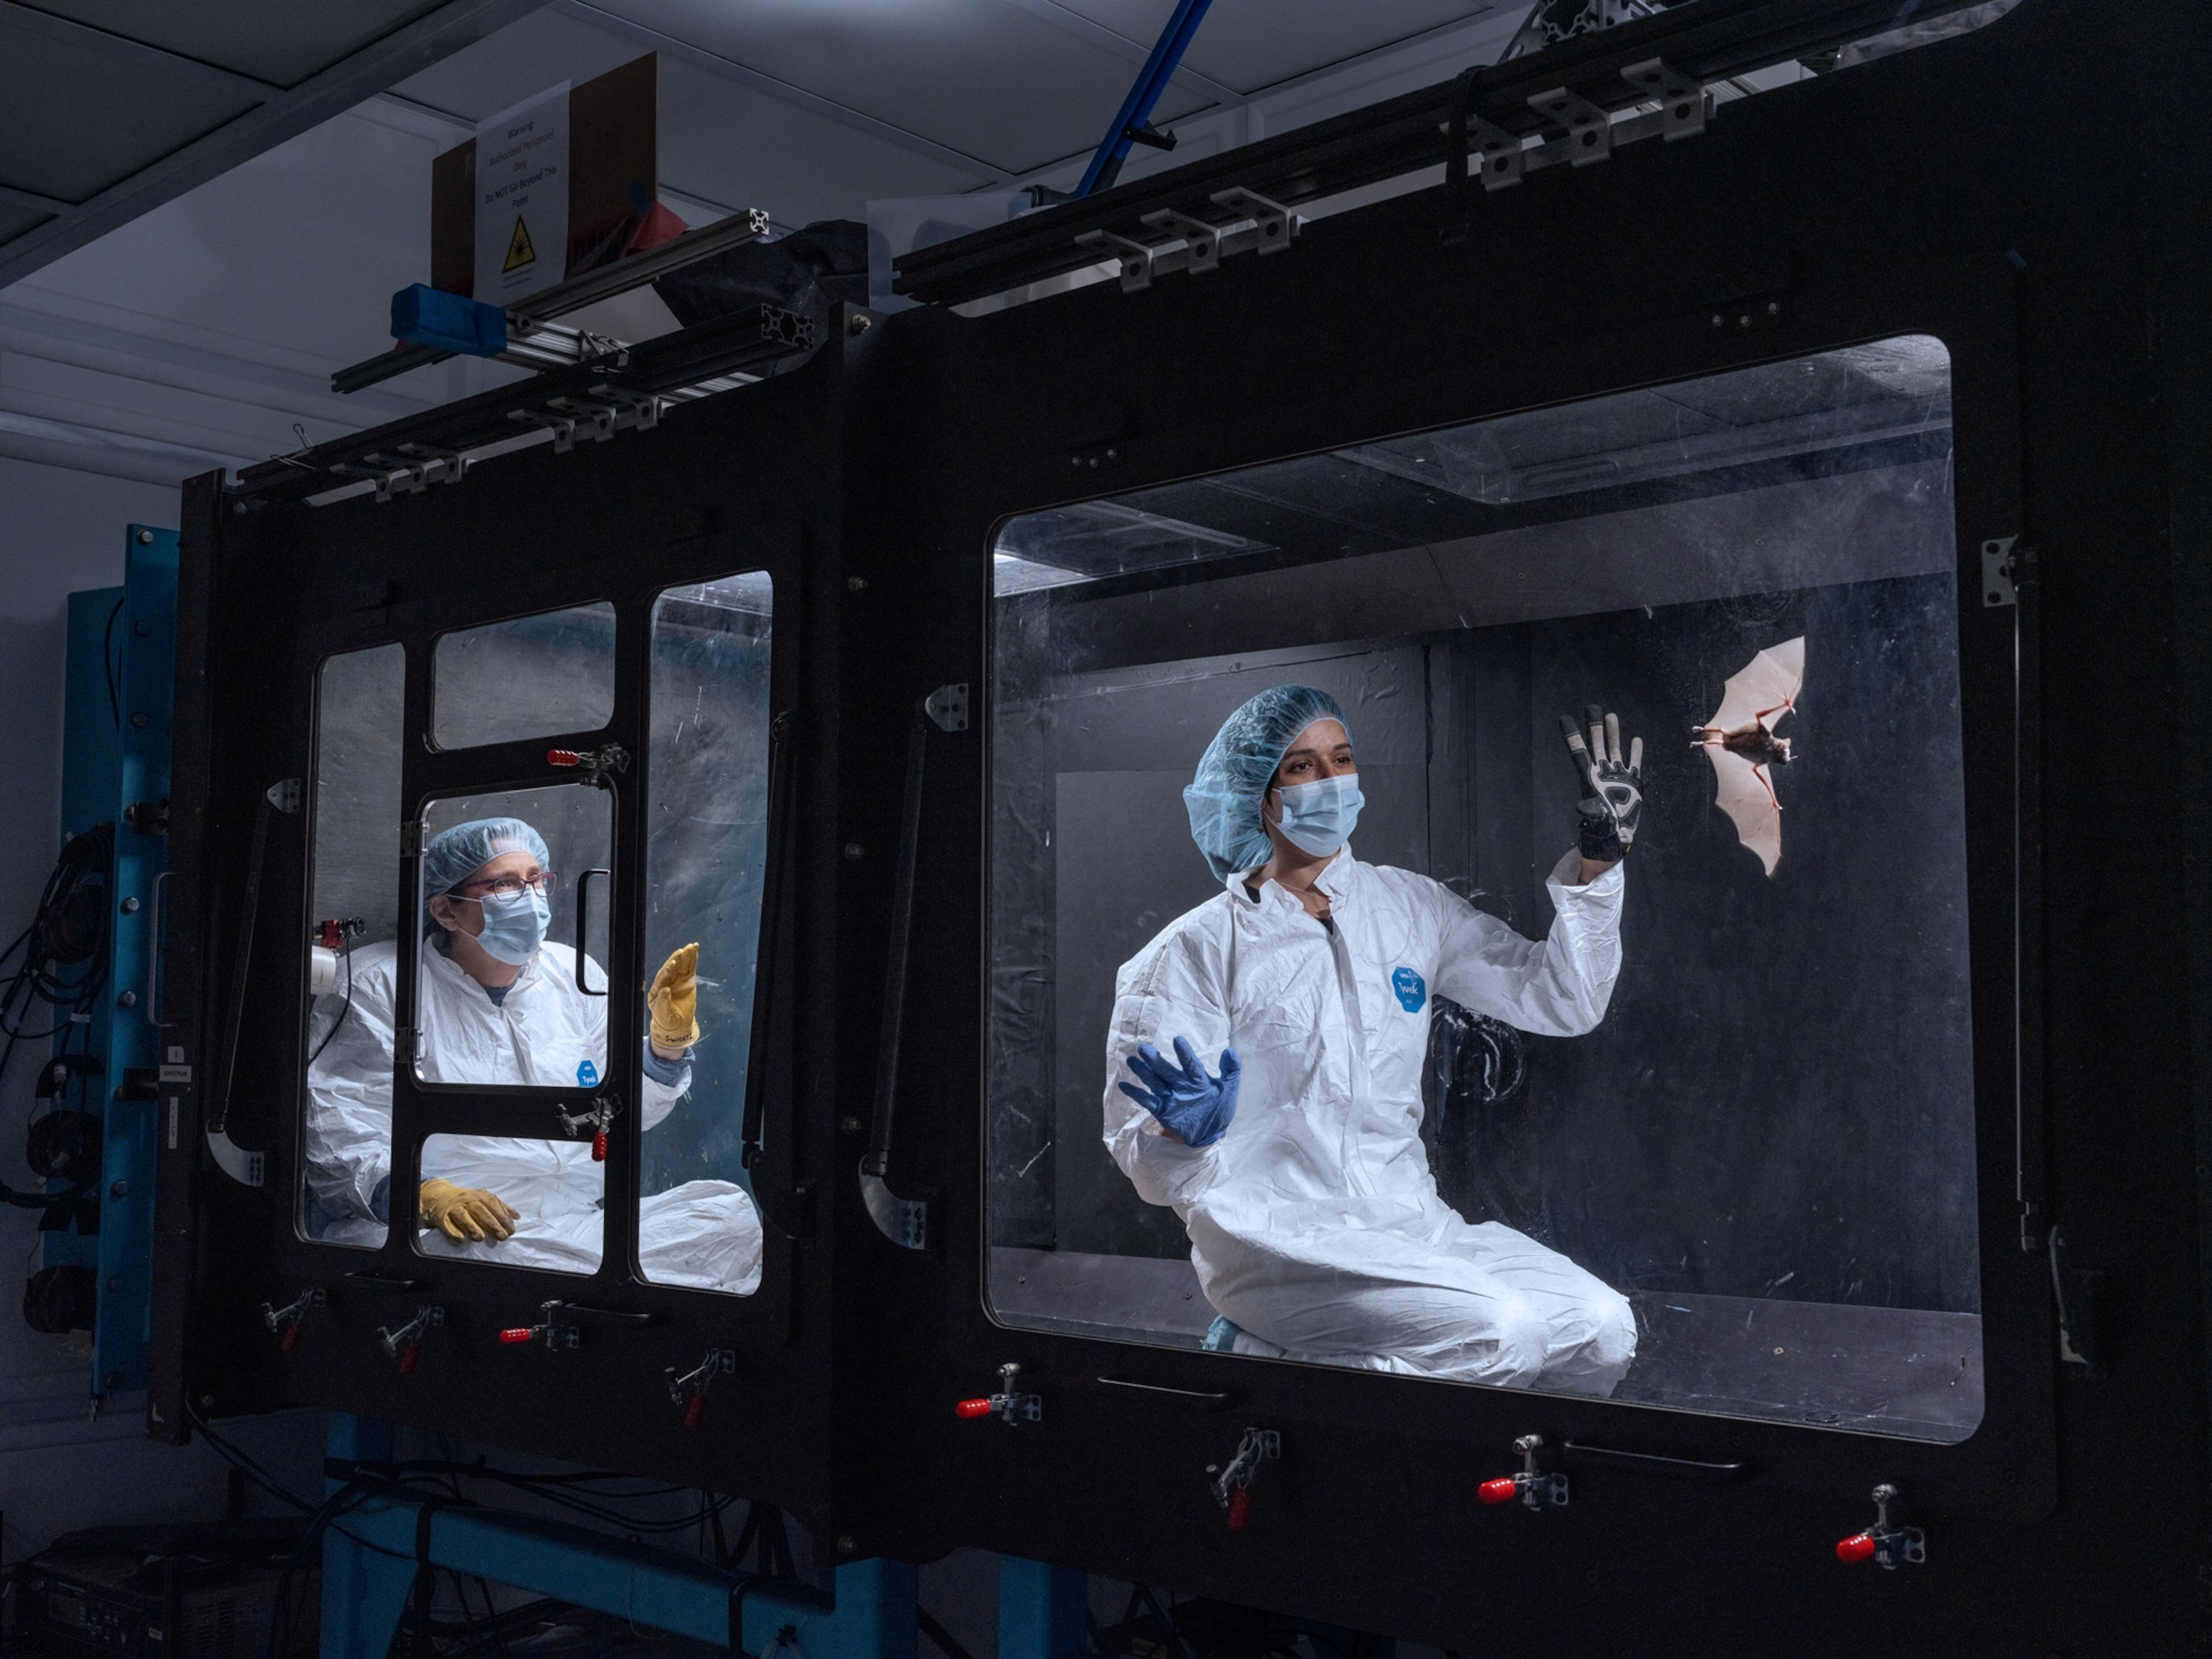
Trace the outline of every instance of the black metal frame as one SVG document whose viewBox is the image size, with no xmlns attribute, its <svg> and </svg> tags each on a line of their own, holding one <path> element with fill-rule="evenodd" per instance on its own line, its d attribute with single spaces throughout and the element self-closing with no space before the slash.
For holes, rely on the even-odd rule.
<svg viewBox="0 0 2212 1659">
<path fill-rule="evenodd" d="M 763 568 L 775 583 L 770 696 L 790 799 L 770 842 L 776 917 L 764 915 L 755 1032 L 765 1036 L 761 1156 L 751 1170 L 768 1233 L 761 1286 L 744 1298 L 641 1281 L 635 1257 L 642 1012 L 633 997 L 609 997 L 609 1077 L 624 1108 L 611 1127 L 604 1260 L 588 1278 L 421 1254 L 404 1196 L 380 1250 L 306 1240 L 297 1224 L 307 1007 L 299 944 L 307 930 L 309 814 L 278 817 L 270 834 L 247 996 L 249 1023 L 227 1131 L 267 1156 L 266 1184 L 249 1189 L 218 1171 L 200 1147 L 204 1085 L 178 1089 L 178 1133 L 162 1156 L 160 1231 L 173 1243 L 158 1273 L 153 1411 L 155 1431 L 181 1438 L 194 1419 L 307 1401 L 766 1497 L 817 1517 L 831 1488 L 811 1412 L 827 1413 L 826 1261 L 810 1249 L 827 1134 L 819 1056 L 836 1052 L 836 985 L 829 975 L 793 971 L 804 938 L 829 924 L 836 865 L 823 805 L 834 788 L 840 510 L 835 488 L 846 356 L 873 343 L 841 325 L 827 349 L 774 380 L 673 408 L 659 426 L 560 454 L 547 445 L 483 465 L 457 486 L 376 501 L 264 501 L 204 478 L 188 487 L 180 753 L 190 769 L 172 814 L 180 876 L 171 959 L 195 994 L 178 1000 L 170 1041 L 211 1058 L 229 1013 L 226 966 L 246 823 L 268 783 L 312 775 L 319 670 L 333 653 L 396 641 L 407 647 L 403 812 L 417 823 L 425 800 L 447 793 L 576 782 L 548 753 L 620 743 L 630 765 L 612 776 L 616 848 L 641 848 L 653 762 L 647 714 L 652 604 L 668 586 Z M 523 591 L 533 613 L 607 599 L 616 606 L 615 708 L 601 729 L 444 750 L 429 743 L 434 642 L 443 634 L 511 616 Z M 422 1137 L 440 1128 L 554 1139 L 599 1090 L 454 1090 L 417 1083 L 403 1059 L 394 1086 L 394 1190 L 404 1194 Z M 644 860 L 616 857 L 609 984 L 643 982 Z M 687 1433 L 662 1373 L 691 1371 L 710 1347 L 738 1352 L 697 1431 Z M 574 1352 L 498 1345 L 498 1330 L 537 1323 L 548 1300 L 584 1334 Z M 376 1340 L 427 1302 L 445 1312 L 407 1376 Z M 288 1305 L 305 1286 L 322 1293 L 289 1348 L 263 1326 L 260 1304 Z M 400 1024 L 410 1024 L 416 943 L 402 929 Z M 404 916 L 419 903 L 414 859 L 393 872 Z"/>
<path fill-rule="evenodd" d="M 2103 591 L 2092 623 L 2075 607 L 2095 566 L 2083 520 L 2159 491 L 2135 340 L 2053 296 L 2148 305 L 2160 227 L 2132 196 L 2084 204 L 2099 155 L 2179 167 L 2172 129 L 2148 117 L 2146 87 L 2187 85 L 2158 54 L 2185 36 L 2202 74 L 2203 30 L 2165 10 L 2124 25 L 2075 0 L 2033 0 L 1980 33 L 1746 102 L 1694 143 L 1635 150 L 1468 204 L 1448 186 L 1317 223 L 1286 253 L 1129 295 L 1108 285 L 966 322 L 941 313 L 897 319 L 896 460 L 867 511 L 902 548 L 895 592 L 854 611 L 860 648 L 896 652 L 901 696 L 957 679 L 979 687 L 980 731 L 945 743 L 929 786 L 913 977 L 939 997 L 905 1065 L 936 1109 L 904 1114 L 890 1185 L 935 1199 L 933 1258 L 872 1238 L 889 1346 L 935 1361 L 879 1408 L 905 1414 L 903 1479 L 863 1545 L 915 1553 L 967 1542 L 1480 1650 L 1546 1651 L 1624 1638 L 1654 1651 L 1863 1650 L 1875 1632 L 1949 1628 L 1954 1650 L 2117 1627 L 2109 1597 L 2075 1620 L 2046 1587 L 2089 1561 L 2137 1586 L 2200 1512 L 2194 1475 L 2123 1454 L 2094 1474 L 2064 1454 L 2070 1432 L 2109 1449 L 2137 1410 L 2187 1412 L 2182 1462 L 2200 1468 L 2202 1367 L 2194 1262 L 2172 1274 L 2174 1332 L 2134 1328 L 2138 1368 L 2127 1387 L 2061 1379 L 2046 1226 L 2138 1255 L 2158 1236 L 2129 1189 L 2051 1175 L 2043 1147 L 2050 1113 L 2083 1113 L 2079 1078 L 2047 1105 L 2059 1054 L 2083 1054 L 2087 1014 L 2147 1036 L 2146 996 L 2178 1035 L 2187 1004 L 2172 980 L 2126 974 L 2134 1006 L 2105 984 L 2119 944 L 2087 919 L 2118 891 L 2079 858 L 2103 805 L 2083 793 L 2120 709 L 2087 679 L 2093 656 L 2173 625 L 2138 551 L 2124 596 Z M 1956 1446 L 1107 1342 L 995 1323 L 985 1308 L 984 1077 L 988 990 L 989 547 L 1014 514 L 1914 331 L 1942 337 L 1954 355 L 1957 524 L 1987 1417 Z M 1983 1577 L 1920 1592 L 1844 1579 L 1828 1547 L 1864 1522 L 1875 1482 L 1895 1481 L 1931 1547 Z M 1575 1519 L 1477 1506 L 1475 1483 L 1512 1468 L 1511 1440 L 1529 1430 L 1577 1446 Z M 1252 1423 L 1283 1430 L 1273 1518 L 1229 1534 L 1203 1483 Z M 2153 1097 L 2166 1158 L 2192 1143 L 2177 1046 L 2130 1053 L 2130 1100 Z M 1046 1404 L 1035 1431 L 952 1419 L 1011 1360 Z M 2018 607 L 1984 607 L 1982 544 L 2013 535 L 2045 552 Z M 855 724 L 845 772 L 896 798 L 889 720 Z M 2145 1514 L 2116 1533 L 2094 1493 L 2124 1465 Z M 2185 1622 L 2185 1598 L 2144 1594 L 2120 1621 L 2148 1632 Z M 1654 1631 L 1642 1613 L 1688 1593 L 1705 1614 L 1695 1631 Z M 1014 244 L 1013 226 L 933 250 L 947 268 Z M 2085 403 L 2132 421 L 2133 455 L 2085 430 Z M 2043 891 L 2046 833 L 2070 844 L 2056 896 Z M 1196 167 L 1146 183 L 1162 198 L 1202 185 Z M 2053 904 L 2079 952 L 2045 957 Z"/>
<path fill-rule="evenodd" d="M 545 582 L 543 548 L 602 539 L 688 571 L 709 562 L 701 541 L 797 527 L 802 731 L 786 968 L 789 1036 L 767 1069 L 787 1095 L 805 1248 L 793 1251 L 791 1340 L 748 1345 L 696 1437 L 655 1394 L 661 1370 L 723 1336 L 698 1294 L 626 1285 L 609 1303 L 664 1319 L 556 1356 L 488 1346 L 525 1297 L 500 1269 L 440 1279 L 458 1317 L 404 1382 L 370 1344 L 410 1293 L 387 1282 L 299 1279 L 288 1182 L 248 1192 L 208 1165 L 191 1085 L 161 1167 L 154 1425 L 308 1400 L 788 1503 L 834 1553 L 928 1556 L 967 1543 L 1484 1652 L 2183 1652 L 2197 1641 L 2208 1470 L 2204 1256 L 2204 864 L 2194 844 L 2212 806 L 2212 751 L 2175 738 L 2183 693 L 2207 684 L 2212 506 L 2200 476 L 2212 291 L 2202 263 L 2212 19 L 2190 0 L 2030 0 L 1978 33 L 1745 101 L 1693 143 L 1644 145 L 1483 198 L 1435 189 L 1315 223 L 1291 249 L 1131 295 L 1105 286 L 969 320 L 939 309 L 842 320 L 806 368 L 566 456 L 536 450 L 394 503 L 255 504 L 202 480 L 187 495 L 176 757 L 173 1018 L 200 1064 L 228 981 L 226 935 L 258 790 L 305 768 L 295 632 L 368 641 L 443 585 L 529 575 L 540 591 L 586 597 L 584 580 Z M 1987 1418 L 1954 1447 L 1097 1341 L 995 1325 L 981 1303 L 990 533 L 1012 513 L 1915 331 L 1953 349 Z M 901 1249 L 876 1230 L 859 1192 L 916 701 L 965 681 L 983 719 L 927 738 L 890 1189 L 929 1203 L 931 1249 Z M 2111 1273 L 2099 1379 L 2062 1368 L 2045 1252 L 2054 1222 L 2075 1266 Z M 1473 1501 L 1525 1430 L 1573 1443 L 1571 1506 L 1542 1514 Z M 1875 1480 L 1899 1485 L 1896 1520 L 1927 1530 L 1925 1567 L 1842 1568 L 1832 1546 L 1868 1522 Z M 1206 1485 L 1249 1425 L 1281 1431 L 1244 1532 L 1227 1531 Z M 243 1069 L 231 1133 L 261 1146 L 296 1098 L 296 1054 Z M 2017 533 L 2039 556 L 2018 608 L 1979 606 L 1981 543 Z M 1043 1406 L 1036 1423 L 952 1418 L 1012 1359 Z M 264 937 L 302 917 L 296 820 L 281 821 Z M 260 1327 L 258 1306 L 319 1281 L 331 1293 L 289 1355 Z M 296 962 L 256 957 L 250 994 L 283 1031 L 298 1029 Z"/>
</svg>

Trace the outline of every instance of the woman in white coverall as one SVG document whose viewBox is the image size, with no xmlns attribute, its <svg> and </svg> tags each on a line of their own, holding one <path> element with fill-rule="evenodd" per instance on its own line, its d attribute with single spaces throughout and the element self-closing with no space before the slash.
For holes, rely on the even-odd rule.
<svg viewBox="0 0 2212 1659">
<path fill-rule="evenodd" d="M 1223 1317 L 1206 1346 L 1397 1373 L 1607 1395 L 1633 1358 L 1637 1327 L 1627 1299 L 1563 1255 L 1498 1223 L 1470 1224 L 1441 1200 L 1419 1135 L 1431 995 L 1440 994 L 1527 1031 L 1572 1037 L 1600 1024 L 1619 968 L 1624 855 L 1640 811 L 1640 739 L 1622 763 L 1617 720 L 1592 708 L 1589 743 L 1571 717 L 1562 720 L 1583 789 L 1582 847 L 1564 856 L 1547 882 L 1556 920 L 1544 941 L 1530 941 L 1423 875 L 1360 863 L 1346 843 L 1363 799 L 1342 709 L 1325 691 L 1285 685 L 1261 693 L 1231 714 L 1209 747 L 1185 796 L 1194 837 L 1224 890 L 1169 926 L 1119 971 L 1109 1047 L 1103 1132 L 1109 1150 L 1146 1201 L 1172 1206 L 1186 1225 L 1202 1291 Z M 1200 1058 L 1219 1054 L 1219 1076 Z"/>
<path fill-rule="evenodd" d="M 424 929 L 416 1003 L 421 1075 L 430 1083 L 591 1087 L 605 1063 L 606 1002 L 579 990 L 574 948 L 547 940 L 549 849 L 531 825 L 511 817 L 459 823 L 433 837 L 423 854 Z M 575 1273 L 595 1271 L 602 1257 L 605 1164 L 592 1160 L 591 1143 L 442 1133 L 427 1141 L 416 1209 L 425 1252 Z M 352 952 L 349 1002 L 308 1073 L 307 1185 L 331 1221 L 321 1236 L 337 1243 L 381 1243 L 390 1213 L 397 944 L 387 940 Z M 700 1179 L 641 1201 L 640 1264 L 650 1281 L 743 1294 L 756 1289 L 761 1273 L 763 1227 L 748 1194 L 731 1182 Z M 697 945 L 675 951 L 653 981 L 641 1111 L 647 1132 L 665 1120 L 688 1091 L 696 1023 Z"/>
</svg>

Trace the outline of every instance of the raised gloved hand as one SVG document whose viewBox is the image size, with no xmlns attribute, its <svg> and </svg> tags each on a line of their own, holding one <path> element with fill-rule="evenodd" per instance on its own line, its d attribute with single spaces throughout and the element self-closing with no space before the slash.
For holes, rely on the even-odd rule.
<svg viewBox="0 0 2212 1659">
<path fill-rule="evenodd" d="M 423 1224 L 441 1231 L 456 1242 L 502 1242 L 512 1235 L 521 1213 L 487 1190 L 459 1187 L 439 1177 L 425 1180 L 419 1189 L 418 1207 Z"/>
<path fill-rule="evenodd" d="M 651 1041 L 658 1047 L 678 1053 L 697 1042 L 700 1034 L 696 1018 L 698 945 L 695 942 L 680 947 L 672 952 L 657 972 L 648 989 Z"/>
<path fill-rule="evenodd" d="M 1591 704 L 1585 710 L 1587 733 L 1569 714 L 1559 716 L 1563 735 L 1581 787 L 1579 842 L 1583 858 L 1607 864 L 1622 859 L 1632 843 L 1643 805 L 1640 737 L 1632 741 L 1624 764 L 1618 716 Z"/>
<path fill-rule="evenodd" d="M 1143 1043 L 1126 1063 L 1147 1088 L 1123 1079 L 1117 1086 L 1149 1112 L 1176 1138 L 1194 1149 L 1209 1146 L 1220 1139 L 1235 1117 L 1242 1066 L 1234 1048 L 1224 1048 L 1218 1078 L 1209 1077 L 1188 1038 L 1177 1036 L 1173 1042 L 1180 1065 L 1165 1058 L 1152 1043 Z"/>
</svg>

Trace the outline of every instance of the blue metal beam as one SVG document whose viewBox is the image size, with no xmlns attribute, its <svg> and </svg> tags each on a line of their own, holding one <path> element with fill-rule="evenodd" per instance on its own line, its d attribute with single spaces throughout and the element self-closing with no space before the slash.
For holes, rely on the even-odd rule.
<svg viewBox="0 0 2212 1659">
<path fill-rule="evenodd" d="M 1000 1562 L 999 1632 L 998 1659 L 1068 1659 L 1088 1648 L 1088 1577 L 1084 1572 L 1006 1555 Z"/>
<path fill-rule="evenodd" d="M 910 1565 L 875 1559 L 837 1567 L 834 1595 L 800 1586 L 778 1584 L 580 1527 L 501 1510 L 430 1507 L 413 1498 L 377 1497 L 348 1510 L 325 1537 L 322 1659 L 385 1659 L 414 1579 L 419 1553 L 432 1564 L 726 1648 L 735 1638 L 745 1652 L 758 1654 L 781 1639 L 814 1659 L 915 1659 L 917 1571 Z M 390 1458 L 390 1426 L 332 1413 L 329 1447 L 333 1458 Z"/>
<path fill-rule="evenodd" d="M 1149 133 L 1149 118 L 1170 81 L 1210 5 L 1212 0 L 1180 0 L 1105 137 L 1073 193 L 1079 198 L 1112 186 L 1138 133 Z"/>
</svg>

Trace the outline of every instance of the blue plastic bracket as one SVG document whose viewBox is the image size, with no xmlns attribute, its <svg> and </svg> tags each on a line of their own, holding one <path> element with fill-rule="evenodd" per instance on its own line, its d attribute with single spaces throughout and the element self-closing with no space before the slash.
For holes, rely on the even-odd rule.
<svg viewBox="0 0 2212 1659">
<path fill-rule="evenodd" d="M 917 1571 L 913 1565 L 877 1559 L 837 1567 L 833 1594 L 757 1578 L 566 1523 L 497 1510 L 434 1507 L 426 1522 L 421 1501 L 377 1496 L 346 1510 L 326 1534 L 324 1551 L 321 1659 L 386 1659 L 416 1575 L 418 1540 L 429 1563 L 706 1642 L 758 1655 L 772 1646 L 796 1647 L 809 1659 L 915 1659 Z M 326 1443 L 333 1459 L 388 1461 L 393 1440 L 389 1424 L 331 1412 Z"/>
<path fill-rule="evenodd" d="M 1173 139 L 1163 141 L 1150 133 L 1148 120 L 1179 65 L 1210 4 L 1212 0 L 1180 0 L 1108 133 L 1073 194 L 1079 198 L 1112 186 L 1133 143 L 1141 141 L 1171 149 Z"/>
</svg>

